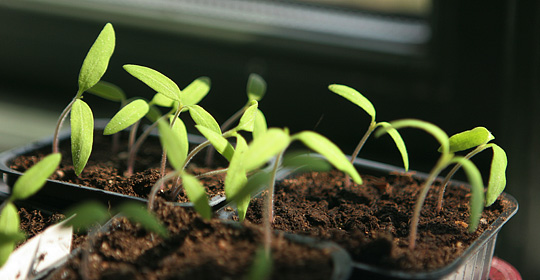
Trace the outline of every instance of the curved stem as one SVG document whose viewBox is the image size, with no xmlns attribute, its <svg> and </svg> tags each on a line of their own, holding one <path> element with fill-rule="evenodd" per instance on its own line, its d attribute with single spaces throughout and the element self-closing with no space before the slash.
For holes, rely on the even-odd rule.
<svg viewBox="0 0 540 280">
<path fill-rule="evenodd" d="M 369 137 L 375 129 L 377 125 L 376 121 L 372 121 L 369 126 L 368 129 L 361 139 L 359 143 L 357 145 L 352 155 L 351 154 L 351 158 L 350 162 L 353 163 L 364 145 Z M 345 186 L 346 188 L 350 187 L 350 176 L 347 174 L 345 178 Z"/>
<path fill-rule="evenodd" d="M 160 171 L 161 177 L 165 176 L 165 171 L 167 159 L 167 152 L 165 147 L 163 147 L 162 159 L 161 160 Z M 183 106 L 181 105 L 179 105 L 171 121 L 170 127 L 172 128 L 173 127 L 183 108 Z"/>
<path fill-rule="evenodd" d="M 229 128 L 232 124 L 232 123 L 240 118 L 247 108 L 247 106 L 245 106 L 239 110 L 225 121 L 220 127 L 221 131 L 223 131 Z M 205 164 L 209 167 L 216 149 L 212 148 L 214 147 L 210 147 L 207 151 L 207 153 L 205 159 Z"/>
<path fill-rule="evenodd" d="M 136 142 L 133 145 L 129 152 L 128 160 L 127 165 L 127 170 L 125 173 L 126 176 L 129 176 L 133 174 L 134 168 L 134 163 L 136 154 L 142 145 L 144 141 L 155 127 L 157 126 L 158 122 L 157 120 L 156 122 L 152 123 L 138 138 Z M 160 119 L 164 119 L 167 115 L 163 115 Z"/>
<path fill-rule="evenodd" d="M 158 191 L 161 190 L 164 183 L 165 182 L 171 179 L 180 175 L 180 173 L 176 171 L 174 171 L 162 177 L 158 180 L 156 182 L 153 186 L 149 194 L 148 204 L 147 207 L 149 211 L 152 211 L 154 206 L 155 199 Z"/>
<path fill-rule="evenodd" d="M 276 158 L 272 171 L 272 175 L 270 183 L 268 187 L 268 191 L 267 195 L 265 211 L 263 219 L 264 237 L 264 244 L 266 253 L 269 254 L 270 252 L 272 234 L 271 225 L 274 221 L 274 209 L 273 211 L 274 201 L 275 183 L 278 169 L 282 158 L 285 151 L 281 151 Z"/>
<path fill-rule="evenodd" d="M 74 98 L 65 108 L 58 119 L 53 138 L 53 142 L 52 144 L 53 146 L 52 153 L 58 153 L 59 151 L 59 133 L 67 116 L 71 110 L 72 107 L 77 98 Z"/>
<path fill-rule="evenodd" d="M 129 135 L 128 146 L 128 150 L 132 150 L 131 149 L 134 143 L 136 138 L 136 134 L 139 126 L 140 124 L 140 120 L 139 120 L 133 124 L 130 131 Z"/>
<path fill-rule="evenodd" d="M 223 169 L 211 171 L 201 174 L 194 176 L 197 178 L 201 178 L 216 175 L 220 174 L 225 173 L 228 171 L 228 167 Z M 179 194 L 181 189 L 181 185 L 180 178 L 178 178 L 176 184 L 176 185 L 174 188 L 174 193 L 170 196 L 171 200 L 177 198 Z"/>
<path fill-rule="evenodd" d="M 436 212 L 437 214 L 441 212 L 445 190 L 450 180 L 454 175 L 461 167 L 462 165 L 459 163 L 457 163 L 446 176 L 443 181 L 441 190 L 439 191 L 439 195 L 437 201 Z M 465 159 L 469 159 L 480 152 L 485 149 L 485 144 L 479 146 L 464 156 Z"/>
</svg>

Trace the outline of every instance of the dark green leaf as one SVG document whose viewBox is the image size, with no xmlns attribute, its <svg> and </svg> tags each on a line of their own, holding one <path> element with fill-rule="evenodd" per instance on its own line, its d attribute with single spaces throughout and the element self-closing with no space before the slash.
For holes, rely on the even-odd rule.
<svg viewBox="0 0 540 280">
<path fill-rule="evenodd" d="M 450 163 L 457 163 L 461 164 L 466 174 L 471 187 L 470 210 L 470 216 L 469 231 L 473 232 L 477 229 L 480 219 L 481 215 L 484 205 L 484 186 L 482 181 L 482 177 L 479 171 L 475 165 L 469 160 L 463 157 L 454 157 Z"/>
<path fill-rule="evenodd" d="M 118 112 L 113 117 L 106 126 L 103 133 L 105 135 L 111 135 L 123 130 L 137 122 L 147 114 L 149 110 L 149 106 L 147 102 L 141 99 L 138 99 L 131 102 L 125 106 Z"/>
<path fill-rule="evenodd" d="M 124 65 L 124 69 L 133 76 L 140 80 L 148 86 L 157 92 L 162 94 L 173 100 L 180 101 L 181 92 L 178 86 L 172 80 L 161 73 L 148 67 L 136 65 Z"/>
<path fill-rule="evenodd" d="M 196 125 L 196 127 L 206 139 L 208 139 L 214 148 L 229 161 L 231 160 L 234 153 L 234 149 L 227 139 L 220 134 L 216 133 L 213 131 L 205 127 L 200 125 Z"/>
<path fill-rule="evenodd" d="M 197 125 L 200 125 L 205 127 L 215 132 L 215 133 L 222 134 L 219 124 L 216 122 L 212 115 L 211 115 L 199 105 L 193 105 L 188 107 L 189 108 L 189 112 L 192 118 Z"/>
<path fill-rule="evenodd" d="M 149 110 L 146 116 L 152 123 L 157 122 L 162 115 L 161 111 L 157 108 L 154 106 L 149 106 Z"/>
<path fill-rule="evenodd" d="M 181 93 L 180 97 L 181 101 L 184 106 L 196 105 L 205 97 L 210 90 L 210 86 L 211 82 L 209 77 L 200 77 L 195 80 L 185 88 Z"/>
<path fill-rule="evenodd" d="M 73 163 L 76 175 L 79 176 L 84 168 L 90 156 L 92 150 L 93 140 L 94 121 L 92 112 L 89 106 L 83 100 L 77 99 L 73 105 L 71 112 L 71 142 Z"/>
<path fill-rule="evenodd" d="M 486 207 L 487 207 L 493 204 L 504 190 L 506 185 L 506 177 L 507 157 L 505 152 L 502 148 L 497 145 L 493 144 L 489 144 L 485 147 L 487 148 L 491 147 L 493 150 L 493 156 L 491 165 L 490 174 L 487 191 L 486 192 Z"/>
<path fill-rule="evenodd" d="M 352 164 L 338 147 L 328 139 L 321 135 L 311 131 L 304 131 L 294 135 L 293 138 L 302 141 L 306 146 L 320 154 L 324 156 L 333 166 L 349 175 L 357 184 L 362 184 L 362 180 L 360 176 Z"/>
<path fill-rule="evenodd" d="M 476 128 L 459 133 L 454 135 L 449 138 L 450 148 L 450 152 L 457 152 L 462 151 L 479 146 L 485 144 L 494 139 L 493 135 L 484 127 L 476 127 Z"/>
<path fill-rule="evenodd" d="M 85 91 L 97 84 L 106 71 L 115 47 L 115 33 L 112 24 L 107 23 L 93 44 L 83 62 L 79 76 L 79 89 L 78 98 Z"/>
<path fill-rule="evenodd" d="M 167 152 L 168 158 L 170 163 L 175 170 L 182 170 L 184 163 L 186 159 L 186 155 L 184 155 L 184 148 L 180 147 L 180 145 L 182 142 L 181 140 L 166 121 L 160 120 L 158 123 L 158 127 L 160 135 L 159 136 L 162 146 Z"/>
<path fill-rule="evenodd" d="M 183 186 L 186 193 L 189 199 L 193 204 L 198 213 L 205 219 L 210 219 L 212 216 L 212 211 L 210 205 L 209 207 L 208 198 L 206 194 L 205 189 L 195 176 L 193 176 L 184 172 L 182 175 Z"/>
<path fill-rule="evenodd" d="M 353 88 L 343 85 L 333 84 L 328 87 L 331 91 L 345 98 L 358 106 L 371 116 L 373 122 L 375 121 L 376 113 L 375 109 L 371 102 L 365 97 Z"/>
<path fill-rule="evenodd" d="M 408 153 L 404 142 L 401 136 L 397 130 L 392 127 L 389 123 L 385 122 L 381 122 L 376 125 L 384 127 L 388 134 L 390 135 L 399 151 L 402 157 L 403 162 L 405 171 L 408 171 L 409 165 Z"/>
<path fill-rule="evenodd" d="M 18 178 L 14 185 L 10 198 L 11 201 L 20 200 L 26 199 L 34 194 L 39 191 L 46 181 L 54 172 L 57 168 L 60 163 L 61 159 L 61 153 L 54 153 L 49 155 L 44 158 L 39 162 L 27 170 L 22 176 Z"/>
<path fill-rule="evenodd" d="M 155 216 L 148 212 L 144 206 L 138 203 L 132 202 L 126 202 L 119 206 L 117 210 L 121 214 L 127 218 L 132 221 L 140 224 L 146 229 L 152 232 L 154 232 L 164 237 L 168 237 L 168 231 L 160 222 Z"/>
<path fill-rule="evenodd" d="M 287 148 L 291 141 L 290 136 L 283 129 L 271 128 L 265 134 L 260 137 L 256 138 L 251 142 L 247 151 L 246 152 L 244 160 L 245 167 L 247 172 L 254 170 L 262 166 L 266 163 L 272 158 L 276 156 Z"/>
<path fill-rule="evenodd" d="M 116 102 L 122 102 L 126 100 L 126 97 L 124 92 L 117 86 L 111 83 L 103 81 L 99 81 L 96 85 L 87 90 L 88 92 L 105 99 Z"/>
<path fill-rule="evenodd" d="M 264 96 L 266 92 L 266 87 L 267 87 L 266 83 L 262 77 L 257 74 L 253 73 L 248 77 L 247 90 L 246 88 L 247 92 L 248 100 L 250 101 L 254 100 L 255 101 L 260 101 Z"/>
<path fill-rule="evenodd" d="M 64 225 L 66 227 L 73 226 L 74 229 L 84 231 L 98 224 L 102 224 L 107 221 L 110 217 L 110 215 L 105 207 L 101 203 L 90 201 L 79 204 L 65 212 L 65 216 L 69 218 Z"/>
</svg>

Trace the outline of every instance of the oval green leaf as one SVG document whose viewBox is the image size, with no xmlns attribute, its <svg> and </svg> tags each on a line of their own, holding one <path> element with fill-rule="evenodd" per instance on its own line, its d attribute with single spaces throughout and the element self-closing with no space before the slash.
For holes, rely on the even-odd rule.
<svg viewBox="0 0 540 280">
<path fill-rule="evenodd" d="M 245 169 L 243 163 L 245 153 L 247 149 L 247 144 L 245 140 L 240 134 L 236 135 L 237 141 L 236 146 L 236 150 L 233 155 L 228 168 L 224 183 L 225 193 L 226 197 L 234 197 L 244 186 L 247 182 L 247 178 Z M 238 212 L 239 220 L 242 221 L 244 220 L 246 215 L 248 206 L 249 206 L 250 196 L 248 195 L 243 198 L 239 197 L 236 201 L 236 204 Z"/>
<path fill-rule="evenodd" d="M 414 119 L 404 119 L 390 122 L 390 127 L 393 127 L 394 129 L 398 129 L 406 127 L 411 127 L 424 130 L 433 136 L 439 142 L 441 146 L 441 150 L 445 154 L 449 154 L 449 139 L 447 134 L 441 129 L 437 126 L 431 123 L 425 121 Z M 381 127 L 375 132 L 375 136 L 378 137 L 387 132 L 388 127 Z"/>
<path fill-rule="evenodd" d="M 98 83 L 86 91 L 88 92 L 95 95 L 108 100 L 116 102 L 122 102 L 126 100 L 126 96 L 122 89 L 119 87 L 111 83 L 103 81 L 99 81 Z"/>
<path fill-rule="evenodd" d="M 149 109 L 147 115 L 146 113 L 146 118 L 150 120 L 153 123 L 157 122 L 162 116 L 162 114 L 160 110 L 154 106 L 149 106 Z"/>
<path fill-rule="evenodd" d="M 252 135 L 253 133 L 253 138 L 257 138 L 262 135 L 265 134 L 268 129 L 266 119 L 263 113 L 260 109 L 257 109 L 256 115 L 254 123 L 253 130 Z"/>
<path fill-rule="evenodd" d="M 115 33 L 112 24 L 107 23 L 96 39 L 83 62 L 79 75 L 78 85 L 79 84 L 78 97 L 85 91 L 97 84 L 106 71 L 115 47 Z"/>
<path fill-rule="evenodd" d="M 20 221 L 17 209 L 13 203 L 8 202 L 2 210 L 0 214 L 0 232 L 7 234 L 17 234 L 19 231 Z M 8 259 L 11 253 L 15 247 L 15 242 L 8 242 L 0 244 L 0 266 L 2 266 Z"/>
<path fill-rule="evenodd" d="M 55 171 L 60 163 L 61 159 L 61 153 L 54 153 L 49 155 L 44 158 L 39 162 L 27 170 L 22 176 L 18 178 L 14 185 L 10 198 L 11 201 L 20 200 L 26 199 L 34 194 L 39 191 L 46 181 Z"/>
<path fill-rule="evenodd" d="M 266 92 L 267 85 L 265 81 L 260 75 L 253 73 L 248 77 L 247 87 L 246 89 L 249 102 L 250 101 L 260 101 L 264 96 Z"/>
<path fill-rule="evenodd" d="M 473 232 L 477 229 L 483 209 L 484 205 L 484 187 L 481 174 L 477 167 L 469 160 L 463 157 L 454 157 L 450 162 L 450 164 L 455 163 L 461 164 L 469 182 L 471 186 L 470 211 L 469 232 Z"/>
<path fill-rule="evenodd" d="M 405 143 L 404 142 L 399 132 L 388 123 L 386 122 L 377 123 L 377 126 L 381 126 L 384 127 L 388 134 L 390 135 L 399 151 L 402 157 L 403 164 L 405 171 L 408 171 L 409 167 L 409 161 L 408 154 Z"/>
<path fill-rule="evenodd" d="M 172 108 L 175 106 L 175 101 L 172 99 L 163 94 L 159 93 L 156 93 L 153 97 L 150 103 L 150 104 L 159 106 L 163 107 Z"/>
<path fill-rule="evenodd" d="M 259 137 L 254 139 L 250 144 L 248 149 L 246 152 L 244 160 L 245 168 L 247 172 L 257 169 L 264 165 L 266 163 L 273 157 L 277 156 L 281 152 L 287 148 L 291 140 L 289 135 L 282 129 L 274 128 L 270 128 L 265 134 Z"/>
<path fill-rule="evenodd" d="M 365 97 L 353 88 L 343 85 L 335 84 L 329 85 L 329 90 L 345 98 L 358 106 L 371 116 L 373 122 L 375 121 L 376 113 L 375 109 L 371 102 Z"/>
<path fill-rule="evenodd" d="M 487 148 L 491 147 L 493 151 L 493 156 L 491 165 L 490 174 L 488 185 L 486 193 L 486 207 L 487 207 L 493 204 L 504 190 L 506 185 L 506 177 L 507 157 L 505 152 L 502 148 L 497 145 L 493 144 L 489 144 L 485 147 Z"/>
<path fill-rule="evenodd" d="M 136 65 L 124 65 L 123 68 L 130 74 L 141 81 L 154 90 L 159 93 L 160 93 L 173 100 L 180 101 L 181 92 L 178 86 L 171 79 L 159 72 L 155 70 L 148 67 Z"/>
<path fill-rule="evenodd" d="M 296 134 L 292 137 L 301 141 L 308 147 L 314 151 L 322 155 L 337 169 L 342 171 L 347 174 L 358 184 L 362 184 L 362 180 L 360 176 L 357 171 L 352 164 L 338 147 L 333 143 L 329 140 L 323 136 L 317 133 L 310 131 L 303 131 Z"/>
<path fill-rule="evenodd" d="M 131 102 L 125 106 L 118 112 L 113 117 L 106 126 L 103 133 L 105 135 L 110 135 L 119 132 L 132 125 L 141 119 L 147 114 L 149 110 L 149 106 L 147 102 L 141 99 L 138 99 Z"/>
<path fill-rule="evenodd" d="M 84 168 L 90 156 L 92 150 L 93 140 L 94 121 L 92 112 L 89 106 L 83 100 L 77 99 L 73 105 L 71 112 L 71 116 L 70 120 L 71 124 L 71 137 L 72 159 L 76 175 L 79 176 Z"/>
<path fill-rule="evenodd" d="M 187 157 L 189 150 L 189 142 L 188 135 L 186 127 L 184 123 L 180 118 L 176 118 L 173 125 L 172 126 L 172 130 L 177 140 L 178 141 L 177 146 L 183 158 L 187 158 Z M 172 123 L 174 116 L 170 116 L 169 121 L 172 125 Z"/>
<path fill-rule="evenodd" d="M 251 132 L 253 132 L 254 127 L 257 116 L 258 105 L 257 101 L 252 101 L 250 106 L 245 110 L 240 120 L 238 126 L 234 129 L 237 131 L 241 130 Z"/>
<path fill-rule="evenodd" d="M 294 170 L 294 172 L 304 172 L 315 171 L 320 172 L 325 171 L 329 171 L 332 167 L 328 161 L 319 156 L 316 156 L 313 152 L 299 151 L 299 152 L 286 153 L 283 159 L 282 166 L 286 168 L 290 168 Z"/>
<path fill-rule="evenodd" d="M 199 125 L 203 126 L 215 132 L 215 133 L 222 134 L 221 130 L 219 125 L 210 113 L 209 113 L 200 106 L 198 105 L 193 105 L 188 107 L 190 115 L 196 124 Z"/>
<path fill-rule="evenodd" d="M 208 198 L 206 194 L 205 189 L 196 177 L 193 176 L 184 172 L 182 175 L 183 186 L 188 198 L 194 205 L 195 210 L 205 219 L 211 219 L 212 215 L 212 211 L 210 206 L 208 202 Z"/>
<path fill-rule="evenodd" d="M 181 140 L 178 136 L 172 129 L 168 123 L 164 120 L 159 120 L 158 122 L 159 136 L 162 147 L 166 150 L 170 164 L 176 170 L 182 170 L 184 163 L 186 159 L 186 155 L 184 155 L 184 148 L 180 147 Z"/>
<path fill-rule="evenodd" d="M 117 209 L 118 212 L 133 222 L 138 223 L 143 226 L 147 230 L 158 234 L 163 237 L 167 237 L 168 233 L 167 229 L 163 226 L 157 218 L 146 210 L 141 204 L 133 202 L 127 202 L 120 205 Z"/>
<path fill-rule="evenodd" d="M 65 213 L 65 215 L 68 219 L 64 225 L 66 227 L 72 226 L 75 230 L 80 231 L 85 231 L 90 228 L 98 224 L 102 224 L 107 221 L 110 217 L 110 215 L 105 207 L 100 203 L 93 201 L 89 201 L 79 204 L 72 208 L 68 209 Z"/>
<path fill-rule="evenodd" d="M 462 151 L 479 146 L 485 144 L 494 139 L 494 136 L 490 132 L 490 131 L 483 127 L 477 127 L 473 129 L 465 131 L 454 135 L 449 138 L 450 148 L 450 152 L 457 152 Z"/>
<path fill-rule="evenodd" d="M 196 127 L 206 139 L 210 142 L 217 152 L 224 156 L 230 162 L 235 152 L 233 147 L 225 137 L 221 134 L 216 133 L 210 129 L 200 125 L 196 125 Z"/>
<path fill-rule="evenodd" d="M 210 90 L 211 83 L 210 78 L 206 77 L 200 77 L 195 80 L 186 87 L 182 91 L 180 95 L 180 100 L 184 106 L 196 105 L 207 95 Z"/>
</svg>

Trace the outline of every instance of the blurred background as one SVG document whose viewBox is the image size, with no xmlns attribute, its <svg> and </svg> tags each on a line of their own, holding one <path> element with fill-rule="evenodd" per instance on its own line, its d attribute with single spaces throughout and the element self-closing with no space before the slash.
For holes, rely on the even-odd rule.
<svg viewBox="0 0 540 280">
<path fill-rule="evenodd" d="M 478 126 L 485 126 L 496 136 L 495 142 L 506 150 L 509 159 L 507 191 L 520 202 L 520 212 L 501 230 L 495 254 L 515 266 L 526 280 L 540 276 L 540 224 L 537 220 L 540 209 L 540 190 L 538 181 L 540 177 L 540 59 L 540 1 L 494 1 L 478 3 L 462 0 L 448 1 L 426 0 L 283 0 L 279 1 L 205 0 L 1 0 L 0 8 L 0 152 L 52 134 L 58 115 L 76 93 L 78 72 L 87 51 L 106 22 L 114 23 L 117 38 L 115 53 L 103 80 L 117 84 L 130 96 L 150 98 L 154 92 L 122 70 L 122 65 L 130 63 L 148 66 L 166 74 L 182 88 L 199 76 L 209 76 L 212 81 L 212 91 L 201 103 L 221 123 L 246 103 L 245 87 L 249 73 L 259 73 L 268 83 L 267 94 L 260 104 L 270 126 L 288 127 L 294 132 L 307 129 L 322 133 L 339 145 L 349 155 L 369 124 L 369 117 L 358 108 L 327 90 L 328 84 L 339 83 L 354 87 L 372 101 L 377 111 L 377 121 L 389 121 L 402 118 L 418 118 L 435 123 L 451 135 Z M 403 135 L 408 146 L 412 169 L 426 171 L 436 162 L 438 143 L 422 131 L 402 130 Z M 389 140 L 384 137 L 370 139 L 360 154 L 364 158 L 400 165 L 400 156 Z M 93 109 L 96 117 L 112 117 L 118 105 L 87 95 L 85 99 Z M 474 158 L 481 171 L 487 172 L 492 154 L 487 152 Z"/>
</svg>

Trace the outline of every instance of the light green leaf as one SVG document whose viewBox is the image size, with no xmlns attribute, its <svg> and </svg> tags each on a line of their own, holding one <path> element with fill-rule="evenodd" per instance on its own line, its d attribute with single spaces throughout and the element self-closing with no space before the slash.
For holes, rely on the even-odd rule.
<svg viewBox="0 0 540 280">
<path fill-rule="evenodd" d="M 152 123 L 157 122 L 162 115 L 161 111 L 159 109 L 154 106 L 149 106 L 149 110 L 147 114 L 146 113 L 146 118 L 148 118 Z"/>
<path fill-rule="evenodd" d="M 250 280 L 261 280 L 270 279 L 273 267 L 273 260 L 270 254 L 269 255 L 263 247 L 259 247 L 256 251 L 253 263 L 251 266 L 247 279 Z"/>
<path fill-rule="evenodd" d="M 175 133 L 178 143 L 176 144 L 180 151 L 179 151 L 182 155 L 183 158 L 187 158 L 187 157 L 189 150 L 189 142 L 187 130 L 185 125 L 183 121 L 179 118 L 178 118 L 174 121 L 174 126 L 173 124 L 172 128 L 173 133 Z M 171 124 L 172 123 L 174 116 L 170 116 L 169 120 Z"/>
<path fill-rule="evenodd" d="M 192 118 L 197 125 L 200 125 L 205 127 L 215 132 L 215 133 L 222 134 L 219 124 L 216 121 L 211 114 L 210 114 L 200 106 L 198 105 L 194 105 L 187 107 L 189 108 L 189 112 Z"/>
<path fill-rule="evenodd" d="M 266 119 L 262 111 L 258 109 L 257 108 L 256 117 L 254 122 L 253 131 L 253 137 L 256 138 L 266 133 L 267 129 L 268 129 Z"/>
<path fill-rule="evenodd" d="M 23 232 L 9 233 L 0 232 L 0 248 L 5 245 L 12 244 L 10 243 L 15 243 L 23 241 L 26 239 L 26 235 Z M 2 264 L 3 263 L 0 263 L 0 268 Z M 0 257 L 1 260 L 3 258 L 1 257 Z"/>
<path fill-rule="evenodd" d="M 205 219 L 211 219 L 212 215 L 212 211 L 210 205 L 209 207 L 208 198 L 206 194 L 205 189 L 196 177 L 193 176 L 184 172 L 182 175 L 183 186 L 188 198 L 194 205 L 195 210 Z"/>
<path fill-rule="evenodd" d="M 77 98 L 85 91 L 97 84 L 106 71 L 115 46 L 115 33 L 112 24 L 107 23 L 96 39 L 83 62 L 80 72 L 78 81 L 79 87 Z"/>
<path fill-rule="evenodd" d="M 74 229 L 84 231 L 98 224 L 102 224 L 107 221 L 110 217 L 110 215 L 105 207 L 100 203 L 93 201 L 89 201 L 76 205 L 75 207 L 71 208 L 65 212 L 65 217 L 70 217 L 64 225 L 66 227 L 73 226 Z"/>
<path fill-rule="evenodd" d="M 345 98 L 351 102 L 355 104 L 361 108 L 372 117 L 372 121 L 375 121 L 376 113 L 375 109 L 371 102 L 365 97 L 353 88 L 343 85 L 335 84 L 329 85 L 329 90 Z"/>
<path fill-rule="evenodd" d="M 178 86 L 171 79 L 159 72 L 150 68 L 144 66 L 134 65 L 124 65 L 123 68 L 130 74 L 138 79 L 157 92 L 162 94 L 173 100 L 180 101 L 181 92 Z"/>
<path fill-rule="evenodd" d="M 290 168 L 294 169 L 294 172 L 303 172 L 316 171 L 321 172 L 330 170 L 332 167 L 328 161 L 321 157 L 305 151 L 296 151 L 298 152 L 287 153 L 284 157 L 282 164 L 282 166 L 286 168 Z"/>
<path fill-rule="evenodd" d="M 122 102 L 126 100 L 126 98 L 125 94 L 121 88 L 111 83 L 103 81 L 100 81 L 95 85 L 86 91 L 90 93 L 105 99 L 116 102 Z"/>
<path fill-rule="evenodd" d="M 60 163 L 61 159 L 61 153 L 54 153 L 47 156 L 40 161 L 29 169 L 15 182 L 10 198 L 11 201 L 20 200 L 24 200 L 38 192 L 45 183 L 48 178 L 52 175 L 57 168 Z"/>
<path fill-rule="evenodd" d="M 160 106 L 162 107 L 173 108 L 175 105 L 175 101 L 167 96 L 163 94 L 159 93 L 156 93 L 153 97 L 150 103 L 154 105 Z"/>
<path fill-rule="evenodd" d="M 234 149 L 227 139 L 220 134 L 216 133 L 210 129 L 200 125 L 196 125 L 196 127 L 206 139 L 208 139 L 215 149 L 229 161 L 231 160 L 234 153 Z"/>
<path fill-rule="evenodd" d="M 247 89 L 246 87 L 246 89 L 249 102 L 250 101 L 260 101 L 264 96 L 266 92 L 266 87 L 267 87 L 266 83 L 262 77 L 257 74 L 253 73 L 248 77 Z"/>
<path fill-rule="evenodd" d="M 180 99 L 183 105 L 186 106 L 195 105 L 199 103 L 207 94 L 210 90 L 211 83 L 210 78 L 206 77 L 200 77 L 195 80 L 185 88 L 183 90 L 180 95 Z"/>
<path fill-rule="evenodd" d="M 493 151 L 493 156 L 491 165 L 490 174 L 488 185 L 486 193 L 486 207 L 487 207 L 493 204 L 504 190 L 506 185 L 506 177 L 507 157 L 505 152 L 502 148 L 495 144 L 489 144 L 485 146 L 487 148 L 491 147 Z"/>
<path fill-rule="evenodd" d="M 441 146 L 441 150 L 445 154 L 449 154 L 449 139 L 447 134 L 441 129 L 437 126 L 431 123 L 425 121 L 414 119 L 403 119 L 391 122 L 390 121 L 391 128 L 398 129 L 406 127 L 411 127 L 421 129 L 427 132 L 433 136 L 439 142 Z M 375 134 L 376 137 L 380 137 L 382 134 L 387 133 L 387 127 L 382 127 L 376 131 Z"/>
<path fill-rule="evenodd" d="M 362 180 L 360 176 L 352 164 L 338 147 L 328 139 L 321 135 L 311 131 L 304 131 L 294 135 L 293 138 L 301 141 L 308 147 L 318 153 L 324 156 L 333 166 L 349 175 L 357 184 L 362 184 Z"/>
<path fill-rule="evenodd" d="M 266 163 L 273 157 L 277 156 L 281 152 L 287 148 L 291 141 L 290 136 L 282 129 L 274 128 L 270 128 L 265 134 L 259 137 L 254 139 L 250 144 L 248 149 L 246 152 L 244 160 L 245 167 L 247 172 L 254 170 L 261 167 Z"/>
<path fill-rule="evenodd" d="M 254 127 L 257 116 L 258 105 L 257 101 L 252 101 L 250 106 L 245 110 L 240 120 L 238 126 L 234 129 L 237 131 L 242 130 L 250 132 L 253 132 Z"/>
<path fill-rule="evenodd" d="M 184 153 L 184 148 L 180 147 L 181 140 L 176 133 L 175 133 L 167 122 L 163 120 L 159 120 L 158 127 L 160 135 L 159 136 L 162 147 L 166 150 L 170 164 L 176 170 L 182 170 L 186 157 Z"/>
<path fill-rule="evenodd" d="M 113 117 L 106 126 L 104 130 L 104 135 L 111 135 L 123 130 L 137 122 L 147 114 L 149 110 L 149 106 L 147 102 L 141 99 L 138 99 L 131 102 L 125 106 L 118 112 Z"/>
<path fill-rule="evenodd" d="M 465 150 L 479 146 L 485 144 L 494 139 L 494 137 L 486 128 L 482 127 L 476 127 L 476 128 L 459 133 L 454 135 L 449 138 L 450 148 L 450 152 L 457 152 Z"/>
<path fill-rule="evenodd" d="M 8 202 L 5 206 L 0 214 L 0 232 L 7 234 L 17 234 L 19 231 L 20 221 L 17 209 L 13 203 Z M 8 259 L 11 253 L 15 247 L 15 242 L 9 242 L 0 244 L 0 266 L 2 266 Z"/>
<path fill-rule="evenodd" d="M 247 149 L 247 144 L 245 140 L 241 135 L 237 135 L 237 139 L 236 150 L 233 155 L 228 168 L 224 183 L 225 193 L 226 197 L 234 197 L 239 191 L 247 182 L 247 178 L 245 169 L 243 163 L 244 156 Z M 236 199 L 236 202 L 240 221 L 244 220 L 246 215 L 248 206 L 249 206 L 250 197 L 249 195 L 245 197 Z"/>
<path fill-rule="evenodd" d="M 481 215 L 484 205 L 484 186 L 482 181 L 482 177 L 477 167 L 469 160 L 463 157 L 455 157 L 451 160 L 450 164 L 455 163 L 461 164 L 466 174 L 468 180 L 471 186 L 470 213 L 469 232 L 473 232 L 477 229 Z"/>
<path fill-rule="evenodd" d="M 121 214 L 133 222 L 141 224 L 144 228 L 152 232 L 154 232 L 164 237 L 168 237 L 168 231 L 160 222 L 156 217 L 147 211 L 145 207 L 139 203 L 131 202 L 127 202 L 120 205 L 117 210 Z"/>
<path fill-rule="evenodd" d="M 273 175 L 268 172 L 262 171 L 260 170 L 249 176 L 247 183 L 239 190 L 233 195 L 227 197 L 227 201 L 238 204 L 239 202 L 252 195 L 257 193 L 262 187 L 267 188 L 270 183 Z"/>
<path fill-rule="evenodd" d="M 401 136 L 397 130 L 392 127 L 389 123 L 385 122 L 381 122 L 376 124 L 378 125 L 376 126 L 380 126 L 384 127 L 387 132 L 391 137 L 396 145 L 402 157 L 403 162 L 405 171 L 406 170 L 407 172 L 409 168 L 409 162 L 408 153 L 404 142 Z"/>
<path fill-rule="evenodd" d="M 84 168 L 90 156 L 92 150 L 93 140 L 94 121 L 92 112 L 89 106 L 85 102 L 78 98 L 73 105 L 71 112 L 71 137 L 72 159 L 76 175 L 79 176 Z"/>
</svg>

